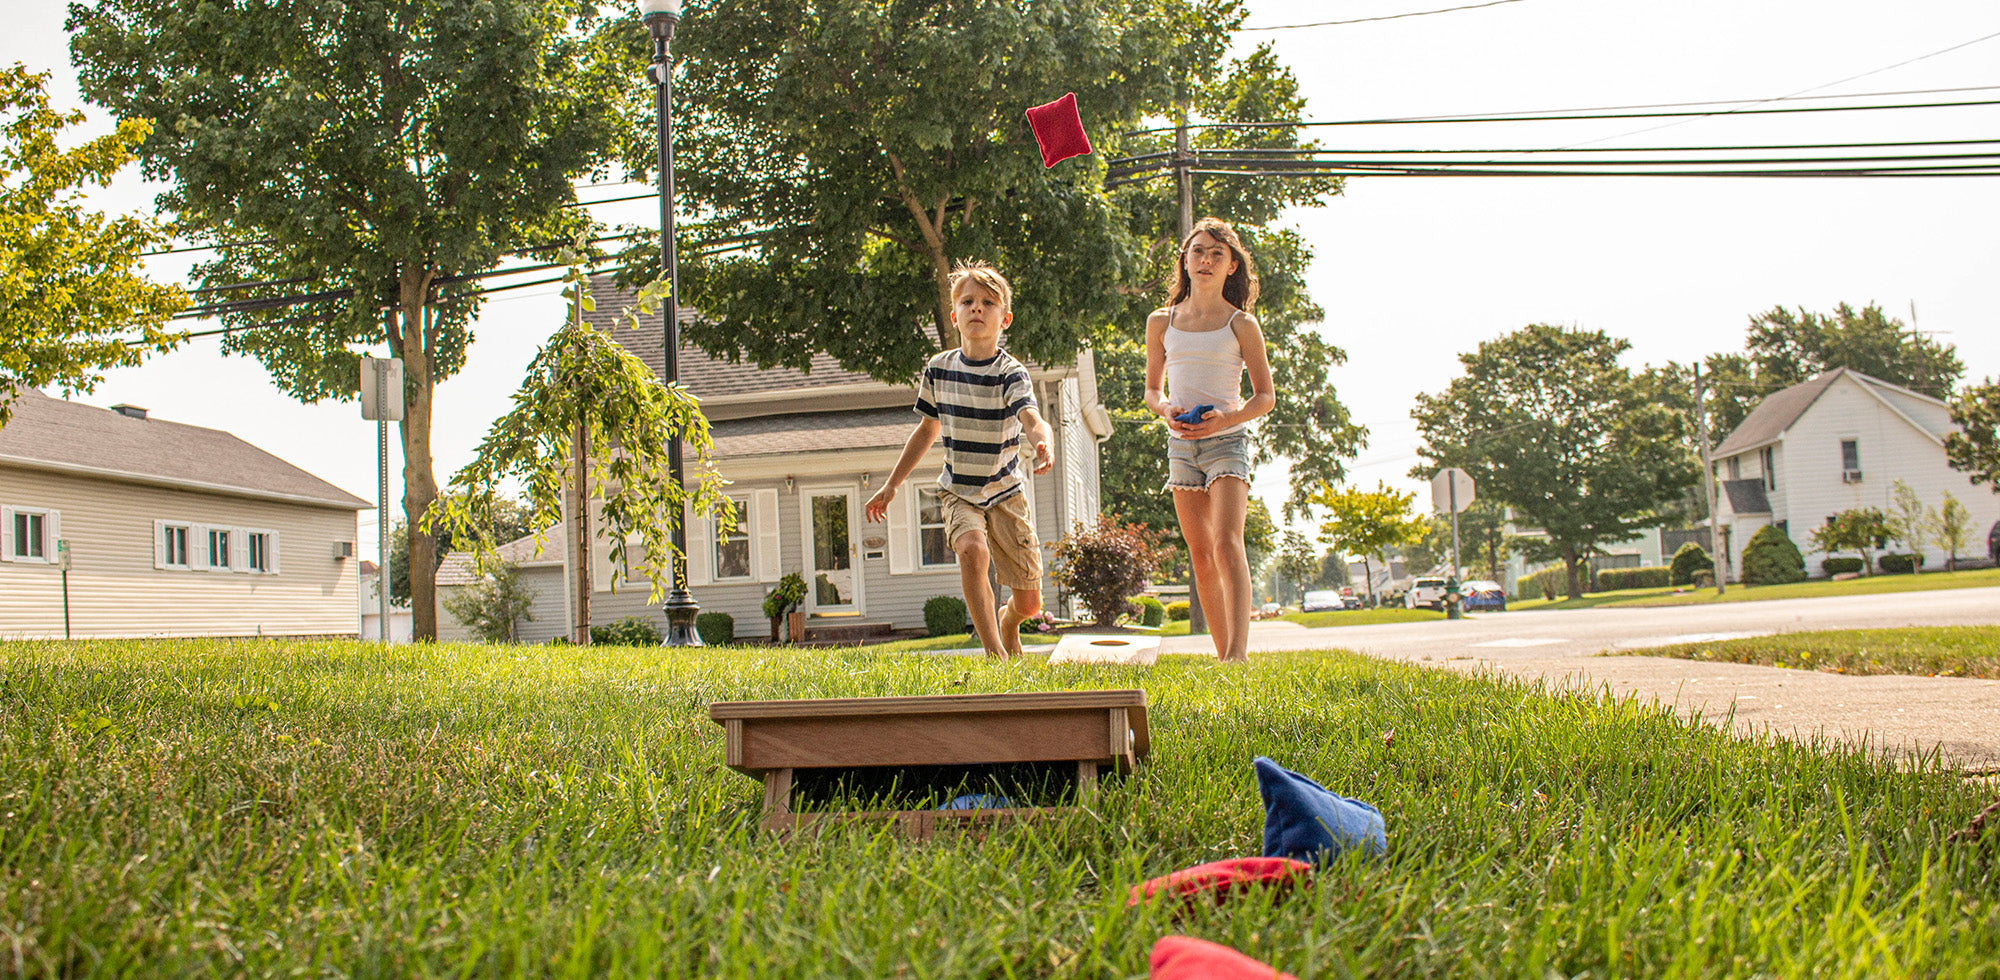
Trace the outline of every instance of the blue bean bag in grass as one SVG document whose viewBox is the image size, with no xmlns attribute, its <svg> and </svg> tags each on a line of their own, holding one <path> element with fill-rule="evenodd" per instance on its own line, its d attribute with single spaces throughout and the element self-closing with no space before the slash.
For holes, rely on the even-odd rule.
<svg viewBox="0 0 2000 980">
<path fill-rule="evenodd" d="M 1311 779 L 1282 767 L 1260 755 L 1253 762 L 1266 815 L 1264 831 L 1263 855 L 1323 864 L 1356 847 L 1371 858 L 1386 853 L 1385 822 L 1379 811 L 1367 803 L 1335 794 Z"/>
</svg>

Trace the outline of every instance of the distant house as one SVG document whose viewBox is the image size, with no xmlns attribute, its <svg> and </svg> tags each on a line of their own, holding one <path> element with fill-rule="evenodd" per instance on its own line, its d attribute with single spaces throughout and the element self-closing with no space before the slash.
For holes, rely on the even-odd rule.
<svg viewBox="0 0 2000 980">
<path fill-rule="evenodd" d="M 2000 497 L 1948 465 L 1943 448 L 1944 438 L 1955 429 L 1944 401 L 1844 368 L 1837 368 L 1766 397 L 1712 454 L 1718 482 L 1718 513 L 1731 570 L 1739 568 L 1743 546 L 1760 527 L 1777 525 L 1807 557 L 1807 571 L 1818 575 L 1818 561 L 1826 556 L 1812 545 L 1811 531 L 1842 510 L 1872 506 L 1889 510 L 1894 481 L 1901 479 L 1929 506 L 1936 507 L 1947 490 L 1966 505 L 1972 516 L 1968 554 L 1976 557 L 1984 551 L 1984 532 L 2000 515 Z M 1939 567 L 1938 556 L 1927 555 L 1929 567 Z"/>
<path fill-rule="evenodd" d="M 124 404 L 107 409 L 61 400 L 30 390 L 14 401 L 12 421 L 0 429 L 0 637 L 289 636 L 354 636 L 357 632 L 357 513 L 370 504 L 224 431 L 149 418 L 146 410 Z M 61 558 L 68 554 L 67 587 Z"/>
<path fill-rule="evenodd" d="M 379 578 L 379 570 L 376 563 L 364 560 L 359 563 L 359 586 L 360 636 L 364 639 L 381 639 L 380 595 L 379 590 L 383 584 Z M 397 605 L 392 601 L 389 610 L 389 628 L 388 641 L 393 642 L 408 642 L 414 636 L 414 614 L 407 605 Z"/>
<path fill-rule="evenodd" d="M 797 573 L 809 586 L 804 607 L 814 625 L 875 624 L 886 630 L 920 628 L 926 599 L 962 592 L 954 555 L 948 544 L 934 486 L 943 466 L 943 449 L 935 445 L 903 487 L 884 524 L 867 523 L 861 509 L 893 467 L 916 421 L 913 388 L 846 371 L 825 355 L 815 355 L 808 372 L 727 362 L 684 344 L 678 360 L 678 379 L 698 397 L 712 426 L 716 462 L 736 508 L 738 530 L 724 538 L 709 517 L 691 519 L 687 525 L 689 587 L 704 612 L 729 612 L 740 635 L 763 635 L 762 599 L 784 574 Z M 1077 521 L 1095 518 L 1100 504 L 1098 443 L 1110 434 L 1110 419 L 1098 401 L 1093 360 L 1087 351 L 1069 366 L 1029 365 L 1041 410 L 1054 432 L 1054 470 L 1031 480 L 1030 506 L 1047 564 L 1054 543 Z M 539 546 L 526 538 L 502 550 L 521 569 L 520 582 L 537 596 L 529 621 L 517 624 L 519 639 L 534 642 L 563 634 L 566 620 L 562 528 L 546 532 Z M 630 582 L 610 564 L 606 543 L 594 542 L 592 622 L 600 625 L 635 615 L 666 622 L 643 577 Z M 657 371 L 664 369 L 661 318 L 654 314 L 635 330 L 616 322 L 617 312 L 631 301 L 599 281 L 594 322 Z M 473 581 L 468 556 L 454 554 L 439 571 L 440 638 L 463 637 L 464 629 L 442 606 L 443 598 Z M 1045 603 L 1054 610 L 1065 600 L 1053 582 L 1044 580 Z"/>
</svg>

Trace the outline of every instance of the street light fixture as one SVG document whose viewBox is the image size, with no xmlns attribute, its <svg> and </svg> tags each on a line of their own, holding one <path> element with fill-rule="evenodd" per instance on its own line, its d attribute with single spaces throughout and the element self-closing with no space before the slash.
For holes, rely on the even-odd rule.
<svg viewBox="0 0 2000 980">
<path fill-rule="evenodd" d="M 638 8 L 654 42 L 649 75 L 657 90 L 658 164 L 660 177 L 661 271 L 669 286 L 663 305 L 663 381 L 670 386 L 678 381 L 678 285 L 674 230 L 670 42 L 681 15 L 681 0 L 638 0 Z M 664 646 L 703 646 L 694 622 L 700 609 L 687 587 L 685 507 L 670 515 L 672 534 L 672 585 L 662 606 L 669 622 Z M 669 447 L 669 478 L 677 488 L 684 486 L 682 442 L 677 433 Z"/>
</svg>

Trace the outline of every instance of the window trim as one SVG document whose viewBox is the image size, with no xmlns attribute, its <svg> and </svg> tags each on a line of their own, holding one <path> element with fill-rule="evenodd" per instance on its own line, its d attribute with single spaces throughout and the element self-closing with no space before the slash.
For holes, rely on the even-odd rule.
<svg viewBox="0 0 2000 980">
<path fill-rule="evenodd" d="M 261 528 L 233 528 L 229 529 L 244 536 L 244 546 L 245 566 L 241 571 L 253 574 L 268 575 L 278 574 L 278 537 L 277 532 Z M 264 567 L 258 567 L 252 549 L 255 542 L 260 537 L 264 539 L 263 549 Z"/>
<path fill-rule="evenodd" d="M 725 545 L 718 521 L 718 515 L 712 512 L 703 517 L 708 522 L 710 562 L 710 583 L 748 583 L 757 581 L 756 545 L 753 526 L 754 522 L 750 493 L 724 495 L 737 515 L 739 524 L 728 542 L 734 544 L 740 541 L 744 547 L 746 573 L 739 576 L 725 576 L 721 574 L 721 548 Z"/>
<path fill-rule="evenodd" d="M 57 564 L 56 545 L 59 540 L 60 511 L 54 508 L 9 506 L 0 517 L 5 520 L 6 548 L 0 558 L 13 563 L 49 565 Z M 16 532 L 16 521 L 23 515 L 40 518 L 40 531 L 37 537 L 41 550 L 41 555 L 29 555 L 20 553 L 21 541 Z"/>
<path fill-rule="evenodd" d="M 943 507 L 941 496 L 944 491 L 933 484 L 918 487 L 912 499 L 911 530 L 914 571 L 956 570 L 957 566 L 956 556 L 947 537 L 944 550 L 951 560 L 941 563 L 927 563 L 923 547 L 924 531 L 929 528 L 946 529 L 948 535 L 949 519 L 942 519 Z M 925 492 L 940 496 L 939 506 L 942 522 L 935 524 L 926 524 L 923 520 L 923 508 L 922 497 Z"/>
<path fill-rule="evenodd" d="M 233 544 L 230 535 L 237 530 L 233 527 L 221 526 L 207 526 L 204 544 L 206 560 L 205 570 L 229 573 L 237 571 L 231 563 Z M 221 536 L 221 560 L 217 562 L 217 535 Z"/>
<path fill-rule="evenodd" d="M 191 522 L 164 520 L 156 520 L 154 535 L 159 547 L 160 562 L 157 567 L 161 570 L 181 572 L 195 570 L 192 560 L 192 542 L 195 524 Z M 166 533 L 175 530 L 181 531 L 181 562 L 174 562 L 166 542 Z"/>
</svg>

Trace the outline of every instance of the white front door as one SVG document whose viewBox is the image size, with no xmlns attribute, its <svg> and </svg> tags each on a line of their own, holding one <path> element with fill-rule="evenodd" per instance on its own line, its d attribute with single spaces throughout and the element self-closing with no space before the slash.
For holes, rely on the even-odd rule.
<svg viewBox="0 0 2000 980">
<path fill-rule="evenodd" d="M 854 520 L 857 510 L 855 489 L 849 486 L 806 489 L 801 493 L 801 512 L 807 585 L 806 610 L 815 613 L 860 613 L 863 608 Z"/>
</svg>

